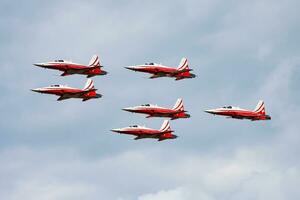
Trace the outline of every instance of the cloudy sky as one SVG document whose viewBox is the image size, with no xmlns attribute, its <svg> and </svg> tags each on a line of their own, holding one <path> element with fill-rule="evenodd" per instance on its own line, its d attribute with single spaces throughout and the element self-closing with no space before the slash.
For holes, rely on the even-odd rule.
<svg viewBox="0 0 300 200">
<path fill-rule="evenodd" d="M 299 0 L 257 0 L 249 1 L 193 0 L 139 1 L 135 0 L 105 1 L 38 1 L 32 0 L 15 2 L 7 0 L 0 1 L 0 52 L 1 94 L 0 114 L 0 198 L 7 200 L 92 200 L 96 199 L 117 200 L 215 200 L 219 199 L 248 200 L 295 200 L 300 199 L 299 187 L 300 183 L 300 124 L 300 98 L 299 91 L 300 77 Z M 82 103 L 79 99 L 56 102 L 56 97 L 34 93 L 29 89 L 54 84 L 65 84 L 76 87 L 82 87 L 86 81 L 84 76 L 59 77 L 59 72 L 35 67 L 31 64 L 61 58 L 87 64 L 93 54 L 98 54 L 109 75 L 93 79 L 103 98 Z M 152 103 L 172 107 L 178 97 L 183 97 L 186 108 L 193 118 L 172 121 L 171 126 L 179 138 L 158 143 L 154 140 L 143 140 L 135 141 L 129 136 L 110 133 L 110 129 L 136 124 L 159 128 L 164 119 L 146 119 L 142 116 L 124 112 L 120 108 L 147 103 Z M 148 80 L 147 75 L 124 70 L 124 66 L 152 61 L 176 67 L 183 56 L 188 57 L 190 66 L 197 75 L 196 79 L 175 82 L 171 79 Z M 250 109 L 254 108 L 260 98 L 265 100 L 267 113 L 272 116 L 272 121 L 258 122 L 234 120 L 209 115 L 202 110 L 227 105 L 234 105 Z"/>
</svg>

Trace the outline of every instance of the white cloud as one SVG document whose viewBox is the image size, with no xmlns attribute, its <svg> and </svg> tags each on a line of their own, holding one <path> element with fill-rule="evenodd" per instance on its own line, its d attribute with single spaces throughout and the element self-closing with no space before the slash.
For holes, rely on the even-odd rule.
<svg viewBox="0 0 300 200">
<path fill-rule="evenodd" d="M 142 196 L 137 199 L 139 200 L 166 200 L 170 199 L 175 200 L 185 200 L 189 199 L 187 197 L 189 196 L 188 191 L 187 191 L 182 188 L 177 188 L 173 190 L 164 191 L 164 190 L 158 192 L 154 194 L 147 194 Z M 201 199 L 203 199 L 202 197 Z"/>
<path fill-rule="evenodd" d="M 0 154 L 1 162 L 6 164 L 0 167 L 1 175 L 1 193 L 4 199 L 13 200 L 21 198 L 34 200 L 39 199 L 44 200 L 52 198 L 59 199 L 92 199 L 96 198 L 115 199 L 137 199 L 141 200 L 154 199 L 207 199 L 218 199 L 222 197 L 228 199 L 254 198 L 260 200 L 267 198 L 273 198 L 277 200 L 286 199 L 297 199 L 293 197 L 300 195 L 293 185 L 300 185 L 300 171 L 298 166 L 290 166 L 280 162 L 280 155 L 274 155 L 274 146 L 271 142 L 267 147 L 250 147 L 239 149 L 231 155 L 223 156 L 217 153 L 205 155 L 189 152 L 173 152 L 177 157 L 167 156 L 169 151 L 162 148 L 135 150 L 126 151 L 122 153 L 96 159 L 87 159 L 70 150 L 45 150 L 38 152 L 28 149 L 12 149 Z"/>
</svg>

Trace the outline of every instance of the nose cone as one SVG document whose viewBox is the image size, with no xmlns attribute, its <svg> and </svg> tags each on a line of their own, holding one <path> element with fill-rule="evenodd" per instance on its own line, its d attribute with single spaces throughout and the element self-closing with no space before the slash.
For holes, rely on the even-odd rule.
<svg viewBox="0 0 300 200">
<path fill-rule="evenodd" d="M 173 135 L 172 138 L 173 139 L 175 139 L 179 137 L 177 135 Z"/>
<path fill-rule="evenodd" d="M 271 116 L 267 115 L 266 116 L 266 120 L 271 120 Z"/>
<path fill-rule="evenodd" d="M 35 88 L 37 89 L 31 89 L 31 91 L 36 92 L 41 92 L 41 89 L 39 88 Z"/>
<path fill-rule="evenodd" d="M 135 109 L 133 109 L 129 107 L 127 108 L 123 108 L 122 110 L 124 111 L 131 112 Z"/>
<path fill-rule="evenodd" d="M 135 71 L 137 69 L 133 66 L 128 66 L 124 68 Z"/>
<path fill-rule="evenodd" d="M 40 67 L 45 67 L 45 64 L 43 63 L 34 63 L 33 65 Z"/>
<path fill-rule="evenodd" d="M 204 112 L 211 114 L 215 114 L 216 112 L 216 111 L 212 109 L 210 110 L 205 110 Z"/>
<path fill-rule="evenodd" d="M 121 131 L 120 129 L 111 129 L 110 131 L 118 133 L 122 132 Z"/>
</svg>

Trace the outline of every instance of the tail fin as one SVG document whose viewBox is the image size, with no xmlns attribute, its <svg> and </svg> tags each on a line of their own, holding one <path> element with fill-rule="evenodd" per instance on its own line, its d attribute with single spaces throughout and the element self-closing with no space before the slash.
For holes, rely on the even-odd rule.
<svg viewBox="0 0 300 200">
<path fill-rule="evenodd" d="M 188 62 L 187 58 L 182 58 L 180 63 L 178 67 L 177 68 L 178 71 L 186 70 L 189 69 Z"/>
<path fill-rule="evenodd" d="M 264 101 L 260 100 L 257 105 L 254 111 L 255 112 L 260 114 L 265 115 L 265 108 Z"/>
<path fill-rule="evenodd" d="M 164 121 L 160 129 L 161 132 L 171 132 L 171 129 L 170 124 L 168 120 L 164 120 Z"/>
<path fill-rule="evenodd" d="M 182 98 L 181 98 L 177 99 L 177 100 L 173 108 L 173 110 L 180 111 L 184 111 L 184 107 Z"/>
<path fill-rule="evenodd" d="M 87 79 L 87 81 L 85 85 L 83 90 L 87 91 L 90 90 L 94 89 L 94 83 L 92 79 Z"/>
<path fill-rule="evenodd" d="M 91 67 L 100 67 L 100 63 L 99 58 L 97 55 L 93 55 L 93 56 L 90 61 L 88 65 Z"/>
</svg>

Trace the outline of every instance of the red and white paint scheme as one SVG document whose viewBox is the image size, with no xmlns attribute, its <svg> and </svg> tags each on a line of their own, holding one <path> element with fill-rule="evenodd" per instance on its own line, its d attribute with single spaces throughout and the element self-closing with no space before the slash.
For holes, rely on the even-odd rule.
<svg viewBox="0 0 300 200">
<path fill-rule="evenodd" d="M 58 101 L 59 101 L 72 98 L 79 98 L 83 100 L 81 101 L 86 101 L 95 98 L 101 98 L 102 96 L 101 94 L 97 94 L 94 85 L 93 80 L 89 79 L 88 79 L 83 89 L 74 88 L 64 85 L 52 85 L 48 87 L 47 87 L 32 89 L 32 91 L 45 94 L 50 94 L 60 96 L 57 100 Z"/>
<path fill-rule="evenodd" d="M 189 68 L 188 61 L 186 58 L 182 58 L 182 59 L 178 67 L 176 68 L 168 67 L 161 64 L 153 63 L 147 63 L 143 65 L 129 66 L 124 68 L 131 70 L 140 72 L 149 73 L 153 75 L 149 78 L 152 79 L 162 77 L 171 77 L 176 79 L 174 80 L 179 80 L 187 78 L 194 78 L 197 76 L 196 75 L 189 72 L 193 70 Z"/>
<path fill-rule="evenodd" d="M 87 75 L 87 79 L 88 78 L 98 75 L 105 75 L 108 73 L 101 68 L 104 67 L 100 65 L 99 57 L 95 54 L 91 59 L 88 65 L 79 64 L 64 60 L 56 60 L 51 62 L 41 63 L 36 63 L 33 65 L 40 67 L 50 69 L 58 70 L 63 72 L 60 76 L 64 76 L 76 74 Z"/>
<path fill-rule="evenodd" d="M 155 105 L 149 104 L 145 104 L 140 106 L 130 107 L 122 109 L 122 110 L 134 113 L 139 113 L 149 115 L 145 118 L 156 117 L 164 117 L 171 118 L 171 120 L 177 119 L 180 118 L 188 118 L 191 116 L 185 112 L 188 112 L 184 110 L 183 100 L 180 97 L 176 102 L 173 108 L 166 108 Z"/>
<path fill-rule="evenodd" d="M 216 115 L 228 116 L 229 118 L 242 119 L 248 119 L 253 121 L 260 120 L 271 120 L 271 117 L 268 115 L 266 115 L 264 101 L 260 100 L 257 105 L 255 109 L 253 111 L 231 106 L 227 106 L 220 108 L 215 109 L 207 110 L 205 112 Z"/>
<path fill-rule="evenodd" d="M 118 133 L 123 134 L 133 135 L 137 137 L 134 138 L 135 140 L 147 138 L 158 139 L 158 141 L 160 141 L 168 139 L 175 139 L 178 137 L 175 135 L 171 133 L 175 131 L 172 131 L 170 125 L 170 124 L 168 120 L 165 120 L 159 130 L 148 128 L 143 126 L 135 125 L 123 128 L 117 129 L 112 129 L 111 131 Z"/>
</svg>

